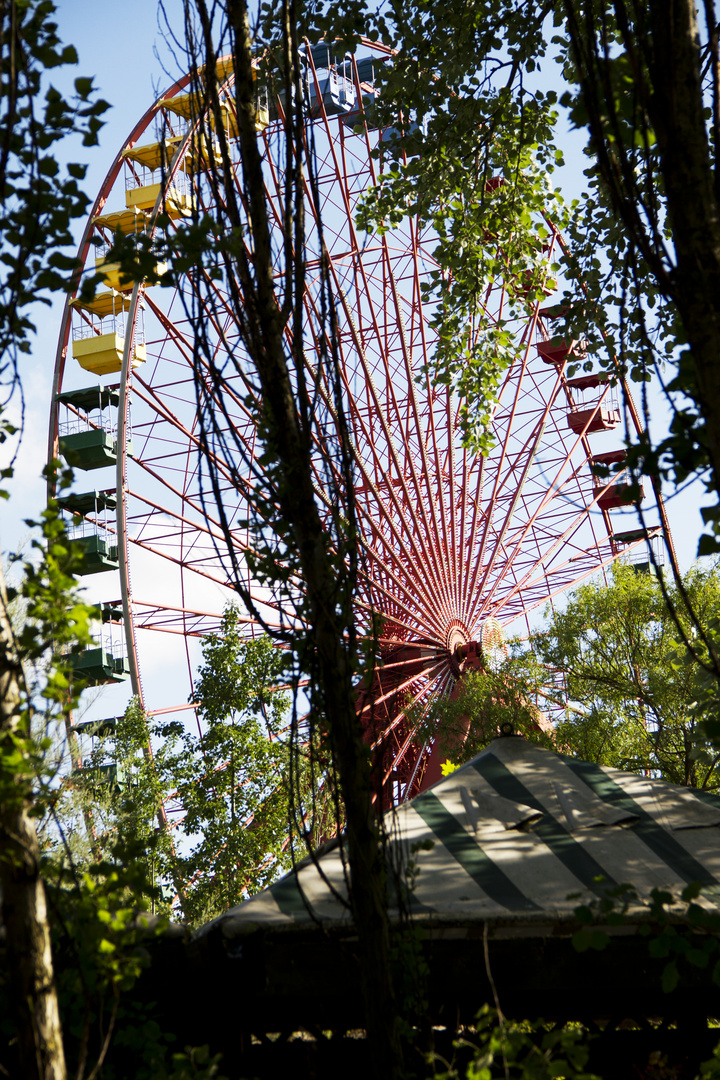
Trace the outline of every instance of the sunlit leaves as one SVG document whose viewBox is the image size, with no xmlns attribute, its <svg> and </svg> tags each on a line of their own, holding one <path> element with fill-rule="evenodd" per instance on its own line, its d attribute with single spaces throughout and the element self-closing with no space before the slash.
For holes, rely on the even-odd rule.
<svg viewBox="0 0 720 1080">
<path fill-rule="evenodd" d="M 419 227 L 429 230 L 436 267 L 423 283 L 423 298 L 437 342 L 427 373 L 434 382 L 451 387 L 464 402 L 462 417 L 467 438 L 486 449 L 490 443 L 490 418 L 505 372 L 517 358 L 516 325 L 527 320 L 537 297 L 542 297 L 548 271 L 547 243 L 552 231 L 546 217 L 562 222 L 563 206 L 549 182 L 543 140 L 551 137 L 554 114 L 545 101 L 533 100 L 514 110 L 514 130 L 525 130 L 528 141 L 519 145 L 503 131 L 493 129 L 490 120 L 498 102 L 488 90 L 473 97 L 454 97 L 428 120 L 426 136 L 420 127 L 399 146 L 408 156 L 385 164 L 377 186 L 369 191 L 360 210 L 360 222 L 366 230 L 382 232 L 408 214 L 417 216 Z M 499 319 L 487 312 L 489 289 L 504 290 L 503 314 Z M 413 97 L 411 108 L 420 121 L 424 111 Z"/>
<path fill-rule="evenodd" d="M 717 755 L 709 744 L 702 724 L 708 711 L 698 703 L 697 681 L 701 668 L 684 643 L 655 576 L 629 566 L 615 566 L 609 586 L 590 584 L 578 589 L 562 612 L 555 612 L 543 632 L 535 637 L 534 648 L 547 671 L 559 674 L 556 704 L 564 710 L 555 732 L 556 746 L 581 758 L 637 773 L 649 770 L 671 782 L 713 790 L 720 784 Z M 685 576 L 682 587 L 700 623 L 709 629 L 720 597 L 720 578 L 717 568 L 707 571 L 694 570 Z M 669 596 L 685 634 L 700 648 L 684 603 L 676 587 L 668 586 Z"/>
</svg>

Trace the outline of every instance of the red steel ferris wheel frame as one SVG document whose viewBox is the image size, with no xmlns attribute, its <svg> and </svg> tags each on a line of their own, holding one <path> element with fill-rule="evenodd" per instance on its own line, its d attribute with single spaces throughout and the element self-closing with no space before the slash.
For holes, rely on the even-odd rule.
<svg viewBox="0 0 720 1080">
<path fill-rule="evenodd" d="M 319 349 L 319 317 L 312 285 L 317 219 L 322 218 L 338 315 L 341 365 L 357 473 L 356 498 L 365 573 L 357 607 L 360 623 L 381 614 L 381 662 L 371 694 L 361 693 L 358 706 L 367 736 L 382 764 L 385 802 L 407 798 L 429 780 L 433 745 L 417 741 L 417 717 L 425 715 L 435 694 L 450 692 L 463 667 L 482 661 L 477 645 L 487 619 L 508 627 L 531 612 L 619 557 L 614 514 L 602 506 L 612 481 L 598 486 L 588 466 L 602 445 L 597 440 L 613 389 L 606 383 L 583 413 L 578 389 L 567 375 L 567 356 L 550 362 L 538 349 L 552 334 L 539 302 L 533 301 L 516 327 L 516 359 L 502 384 L 493 419 L 496 448 L 484 456 L 461 445 L 458 400 L 420 376 L 434 345 L 421 285 L 433 262 L 433 239 L 415 219 L 381 236 L 360 236 L 354 220 L 358 199 L 382 167 L 372 153 L 384 134 L 369 126 L 353 130 L 325 106 L 319 73 L 309 56 L 308 67 L 315 89 L 314 145 L 320 206 L 308 199 L 308 288 L 304 310 L 309 352 Z M 220 519 L 198 489 L 198 423 L 194 410 L 192 329 L 176 290 L 145 289 L 137 282 L 132 289 L 118 390 L 116 490 L 120 589 L 132 687 L 150 713 L 182 712 L 193 687 L 193 641 L 217 627 L 228 592 L 228 569 L 216 548 L 224 542 Z M 99 228 L 93 223 L 116 191 L 124 154 L 158 121 L 181 141 L 153 210 L 153 221 L 191 146 L 192 131 L 175 129 L 167 103 L 188 88 L 189 75 L 177 81 L 146 113 L 119 151 L 98 196 L 80 245 L 79 257 L 85 266 Z M 142 685 L 143 642 L 154 634 L 183 659 L 187 691 L 171 704 Z M 48 458 L 58 457 L 60 393 L 80 377 L 65 366 L 71 335 L 71 307 L 64 311 L 54 377 Z M 253 479 L 216 460 L 239 551 L 250 542 L 241 525 L 243 501 L 252 497 Z M 243 397 L 255 391 L 250 376 L 230 389 L 224 406 L 252 456 L 256 434 Z M 237 338 L 220 283 L 207 323 L 220 348 L 233 348 Z M 267 149 L 267 195 L 272 208 L 282 195 L 282 176 L 273 153 L 274 123 L 260 135 Z M 145 366 L 133 372 L 130 361 L 142 302 L 151 325 Z M 504 303 L 503 282 L 489 282 L 485 299 L 486 319 L 498 319 Z M 625 393 L 625 421 L 636 434 L 642 429 L 629 393 Z M 662 498 L 654 491 L 659 529 L 671 544 Z M 352 66 L 355 95 L 372 92 Z M 154 592 L 154 578 L 172 574 L 172 585 Z M 130 403 L 133 407 L 133 454 L 127 450 Z M 203 205 L 202 177 L 193 179 L 193 197 Z M 387 56 L 384 48 L 364 41 L 368 55 Z M 270 614 L 273 598 L 258 591 L 258 601 Z M 560 238 L 553 232 L 548 251 L 548 268 Z M 248 634 L 258 632 L 247 615 Z"/>
</svg>

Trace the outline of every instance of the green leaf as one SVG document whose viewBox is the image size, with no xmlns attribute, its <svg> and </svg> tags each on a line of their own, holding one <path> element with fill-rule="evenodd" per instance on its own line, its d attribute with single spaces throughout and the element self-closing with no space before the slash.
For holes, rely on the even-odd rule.
<svg viewBox="0 0 720 1080">
<path fill-rule="evenodd" d="M 85 99 L 91 94 L 93 87 L 93 77 L 80 77 L 75 80 L 75 89 L 79 96 Z"/>
<path fill-rule="evenodd" d="M 698 542 L 697 555 L 699 557 L 715 555 L 720 552 L 720 538 L 713 535 L 706 534 L 702 534 Z"/>
<path fill-rule="evenodd" d="M 665 966 L 662 974 L 661 983 L 662 988 L 665 993 L 670 993 L 675 989 L 679 981 L 679 974 L 675 962 L 673 960 Z"/>
<path fill-rule="evenodd" d="M 584 928 L 575 932 L 572 937 L 572 944 L 576 951 L 581 953 L 589 950 L 600 951 L 606 948 L 610 941 L 609 936 L 603 931 Z"/>
</svg>

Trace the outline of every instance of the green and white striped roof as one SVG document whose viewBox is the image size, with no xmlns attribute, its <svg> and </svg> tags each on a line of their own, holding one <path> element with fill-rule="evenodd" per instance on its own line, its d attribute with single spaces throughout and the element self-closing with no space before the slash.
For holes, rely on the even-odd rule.
<svg viewBox="0 0 720 1080">
<path fill-rule="evenodd" d="M 602 896 L 615 885 L 633 884 L 642 904 L 658 886 L 678 897 L 687 883 L 700 882 L 706 903 L 714 906 L 720 897 L 720 797 L 566 757 L 512 736 L 496 739 L 473 760 L 386 817 L 393 862 L 413 860 L 417 867 L 410 905 L 416 919 L 441 926 L 488 922 L 512 932 L 532 932 L 531 926 L 547 928 L 572 919 L 577 904 Z M 220 917 L 223 933 L 231 937 L 258 929 L 302 927 L 316 920 L 333 926 L 348 922 L 346 872 L 338 846 L 319 856 L 322 875 L 309 859 L 269 888 Z"/>
</svg>

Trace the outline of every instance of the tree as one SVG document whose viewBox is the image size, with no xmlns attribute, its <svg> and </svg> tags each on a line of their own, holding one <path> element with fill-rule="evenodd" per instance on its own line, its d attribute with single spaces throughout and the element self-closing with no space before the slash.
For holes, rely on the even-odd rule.
<svg viewBox="0 0 720 1080">
<path fill-rule="evenodd" d="M 197 207 L 193 224 L 177 230 L 168 254 L 172 274 L 190 272 L 194 286 L 187 307 L 194 326 L 194 357 L 204 495 L 207 512 L 218 521 L 224 536 L 229 580 L 258 623 L 285 652 L 285 677 L 293 692 L 290 732 L 291 811 L 304 839 L 315 837 L 317 781 L 342 805 L 350 880 L 350 903 L 358 933 L 367 1023 L 376 1076 L 398 1076 L 402 1067 L 398 1012 L 390 970 L 390 939 L 382 824 L 374 810 L 371 768 L 355 706 L 355 682 L 364 663 L 355 616 L 358 558 L 352 478 L 352 454 L 344 413 L 334 303 L 319 225 L 318 270 L 310 287 L 306 263 L 305 195 L 314 185 L 312 148 L 305 141 L 297 9 L 287 0 L 276 10 L 262 8 L 263 25 L 253 26 L 245 0 L 228 0 L 209 9 L 204 0 L 185 4 L 187 68 L 196 74 L 190 87 L 197 103 L 196 153 L 202 157 L 212 215 Z M 277 250 L 266 199 L 262 157 L 256 130 L 257 89 L 254 55 L 262 39 L 269 46 L 261 74 L 272 81 L 285 102 L 282 136 L 284 203 Z M 236 169 L 214 76 L 217 59 L 226 50 L 233 53 L 240 169 Z M 238 545 L 234 521 L 228 519 L 225 492 L 227 477 L 247 501 L 247 544 Z M 279 613 L 279 625 L 254 606 L 246 584 L 249 574 L 267 585 Z M 307 746 L 325 755 L 308 785 L 301 781 Z M 216 282 L 222 278 L 232 325 L 216 318 Z M 316 314 L 309 328 L 305 323 L 305 289 L 312 287 Z M 259 453 L 248 457 L 243 425 L 252 424 Z M 223 348 L 216 349 L 206 329 L 222 324 Z M 312 369 L 306 353 L 306 340 L 317 342 L 317 362 Z M 301 686 L 310 710 L 301 720 Z M 235 414 L 240 392 L 241 423 Z M 217 155 L 202 149 L 215 144 Z M 120 242 L 112 255 L 123 256 Z"/>
<path fill-rule="evenodd" d="M 565 712 L 554 731 L 558 746 L 584 759 L 635 772 L 649 772 L 671 782 L 710 791 L 720 788 L 720 756 L 708 741 L 705 729 L 706 715 L 698 700 L 698 677 L 702 670 L 685 652 L 670 605 L 677 613 L 683 610 L 675 588 L 669 585 L 669 606 L 656 578 L 636 572 L 631 566 L 616 566 L 608 586 L 586 585 L 573 594 L 564 610 L 555 613 L 534 643 L 539 659 L 560 676 L 560 690 L 553 699 Z M 720 573 L 717 567 L 708 570 L 694 569 L 684 576 L 683 587 L 698 618 L 708 632 L 720 602 Z M 685 632 L 693 633 L 689 619 L 685 615 Z"/>
<path fill-rule="evenodd" d="M 10 1 L 0 8 L 0 237 L 2 241 L 2 273 L 0 277 L 0 355 L 1 413 L 14 392 L 21 393 L 20 360 L 29 350 L 33 323 L 28 309 L 34 302 L 46 300 L 51 289 L 63 288 L 73 263 L 62 251 L 71 240 L 70 222 L 86 211 L 87 199 L 78 186 L 86 166 L 71 163 L 63 173 L 54 157 L 59 141 L 74 132 L 82 135 L 85 146 L 95 144 L 105 103 L 93 101 L 92 79 L 76 79 L 74 100 L 68 101 L 51 86 L 44 87 L 47 70 L 78 61 L 74 48 L 61 46 L 53 16 L 55 8 L 48 0 Z M 57 617 L 55 589 L 68 585 L 62 543 L 48 522 L 47 541 L 50 549 L 44 571 L 36 572 L 35 610 L 30 623 L 36 631 L 31 645 L 16 640 L 8 613 L 7 589 L 0 569 L 0 885 L 18 1027 L 20 1063 L 25 1077 L 61 1078 L 66 1075 L 53 974 L 46 907 L 32 807 L 35 778 L 30 730 L 30 707 L 23 672 L 23 658 L 49 645 L 47 632 Z M 7 417 L 0 416 L 0 443 L 17 434 Z M 11 461 L 2 471 L 3 478 L 11 474 Z M 72 617 L 65 625 L 75 630 Z"/>
<path fill-rule="evenodd" d="M 224 614 L 220 633 L 209 635 L 203 642 L 203 661 L 196 686 L 199 715 L 205 726 L 202 738 L 182 730 L 177 758 L 177 793 L 185 812 L 182 831 L 193 840 L 191 852 L 180 856 L 191 904 L 190 916 L 197 920 L 230 908 L 267 884 L 288 864 L 289 778 L 288 746 L 281 733 L 287 722 L 288 697 L 275 689 L 282 677 L 283 659 L 267 637 L 242 639 L 237 607 L 229 606 Z"/>
<path fill-rule="evenodd" d="M 245 639 L 237 605 L 227 606 L 219 631 L 202 638 L 203 659 L 195 687 L 195 702 L 203 729 L 188 730 L 180 721 L 149 720 L 136 698 L 118 720 L 80 725 L 81 739 L 92 741 L 81 768 L 65 778 L 52 810 L 64 833 L 61 845 L 48 822 L 49 841 L 60 861 L 69 836 L 74 867 L 84 871 L 105 860 L 114 860 L 116 850 L 130 851 L 146 867 L 150 906 L 169 912 L 168 891 L 175 885 L 184 919 L 197 926 L 262 889 L 290 864 L 288 698 L 282 689 L 284 658 L 266 636 Z M 159 806 L 170 804 L 182 809 L 170 839 L 167 830 L 156 827 Z M 92 831 L 86 843 L 78 842 L 82 817 L 89 822 Z"/>
<path fill-rule="evenodd" d="M 708 739 L 704 723 L 715 704 L 701 705 L 698 684 L 704 670 L 685 652 L 670 605 L 681 610 L 673 586 L 669 586 L 670 606 L 656 577 L 639 572 L 630 565 L 615 565 L 609 584 L 594 582 L 577 589 L 563 609 L 549 613 L 544 628 L 532 637 L 530 649 L 517 642 L 510 656 L 493 671 L 468 673 L 455 700 L 439 703 L 433 716 L 449 745 L 454 744 L 453 765 L 474 756 L 505 722 L 529 738 L 579 758 L 627 771 L 652 774 L 674 783 L 710 791 L 720 789 L 720 756 Z M 684 577 L 683 588 L 708 633 L 713 633 L 720 595 L 720 570 L 716 566 L 709 570 L 693 569 Z M 686 618 L 685 632 L 691 634 L 690 620 Z"/>
<path fill-rule="evenodd" d="M 477 754 L 503 730 L 514 732 L 542 745 L 553 747 L 553 735 L 546 714 L 548 687 L 547 671 L 536 659 L 534 654 L 515 643 L 511 652 L 497 666 L 463 672 L 454 692 L 448 697 L 437 698 L 426 715 L 416 717 L 420 732 L 427 738 L 439 738 L 445 763 L 442 767 L 444 775 Z"/>
</svg>

